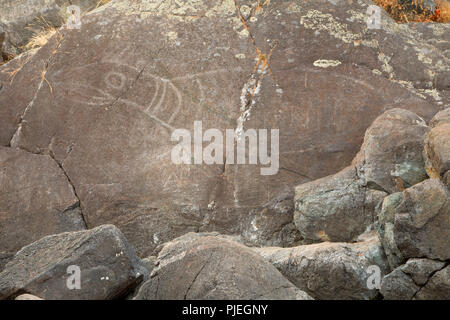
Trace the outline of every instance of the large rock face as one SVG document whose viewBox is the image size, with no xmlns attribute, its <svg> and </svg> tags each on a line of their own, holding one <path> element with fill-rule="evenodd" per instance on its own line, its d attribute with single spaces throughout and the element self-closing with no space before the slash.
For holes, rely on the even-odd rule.
<svg viewBox="0 0 450 320">
<path fill-rule="evenodd" d="M 447 234 L 450 229 L 450 197 L 448 188 L 437 179 L 430 179 L 405 190 L 403 193 L 395 193 L 384 199 L 379 216 L 379 225 L 378 232 L 392 268 L 399 266 L 409 258 L 421 258 L 437 259 L 443 261 L 450 259 L 450 239 Z"/>
<path fill-rule="evenodd" d="M 185 237 L 166 244 L 159 254 L 156 263 L 157 267 L 152 271 L 151 278 L 143 284 L 135 298 L 137 300 L 173 299 L 177 300 L 188 299 L 218 300 L 227 299 L 243 299 L 248 300 L 261 299 L 308 300 L 312 298 L 297 288 L 280 274 L 276 268 L 246 247 L 235 242 L 212 236 L 198 237 L 194 235 L 189 237 Z"/>
<path fill-rule="evenodd" d="M 108 223 L 116 224 L 136 247 L 139 255 L 148 256 L 160 244 L 188 231 L 219 231 L 223 233 L 242 233 L 250 212 L 260 212 L 268 203 L 293 186 L 334 173 L 348 165 L 359 149 L 365 130 L 375 118 L 387 109 L 399 107 L 411 110 L 428 120 L 449 102 L 441 87 L 444 72 L 448 71 L 448 58 L 431 44 L 420 44 L 415 31 L 407 26 L 399 26 L 383 13 L 382 29 L 374 31 L 367 29 L 364 15 L 370 1 L 348 2 L 283 1 L 273 0 L 264 6 L 255 8 L 255 1 L 183 1 L 124 1 L 115 1 L 83 17 L 81 30 L 62 30 L 31 58 L 20 61 L 13 79 L 5 74 L 10 71 L 10 63 L 1 67 L 2 87 L 0 95 L 0 144 L 21 148 L 33 153 L 52 154 L 73 183 L 89 228 Z M 176 127 L 193 131 L 194 120 L 202 121 L 203 129 L 270 129 L 280 129 L 280 160 L 278 174 L 270 176 L 260 175 L 261 165 L 175 165 L 170 158 L 172 147 L 171 134 Z M 289 236 L 291 244 L 296 242 L 296 236 Z M 262 238 L 253 241 L 260 244 L 267 240 Z"/>
<path fill-rule="evenodd" d="M 111 299 L 121 297 L 140 280 L 147 271 L 136 256 L 134 251 L 122 234 L 117 228 L 111 225 L 106 225 L 87 231 L 82 231 L 48 236 L 25 247 L 17 253 L 0 274 L 0 299 L 12 298 L 24 292 L 32 294 L 44 299 L 88 299 L 92 300 Z M 69 288 L 68 283 L 77 284 L 69 278 L 70 273 L 74 274 L 69 267 L 77 266 L 80 273 L 80 288 Z"/>
<path fill-rule="evenodd" d="M 389 269 L 384 253 L 379 241 L 375 238 L 363 242 L 350 244 L 342 243 L 326 243 L 306 245 L 292 248 L 261 248 L 253 249 L 274 265 L 282 274 L 299 288 L 305 291 L 316 299 L 373 299 L 379 294 L 377 289 L 369 286 L 370 278 L 373 271 L 369 267 L 378 266 L 381 276 L 387 273 Z"/>
<path fill-rule="evenodd" d="M 86 228 L 81 212 L 79 202 L 69 181 L 56 162 L 47 155 L 37 155 L 16 149 L 0 147 L 0 260 L 1 262 L 1 254 L 14 253 L 26 245 L 48 235 L 69 231 L 82 230 Z"/>
</svg>

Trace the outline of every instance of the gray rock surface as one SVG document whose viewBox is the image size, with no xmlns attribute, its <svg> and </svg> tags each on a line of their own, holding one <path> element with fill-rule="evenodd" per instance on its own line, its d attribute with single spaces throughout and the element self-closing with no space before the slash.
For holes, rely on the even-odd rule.
<svg viewBox="0 0 450 320">
<path fill-rule="evenodd" d="M 406 300 L 417 299 L 421 300 L 434 299 L 448 299 L 450 296 L 449 275 L 445 267 L 446 263 L 440 261 L 425 259 L 410 259 L 403 265 L 397 268 L 392 272 L 384 277 L 381 284 L 381 293 L 386 300 Z"/>
<path fill-rule="evenodd" d="M 8 63 L 0 67 L 2 88 L 0 92 L 0 144 L 23 148 L 34 153 L 49 154 L 56 159 L 72 182 L 78 196 L 89 229 L 109 222 L 120 228 L 142 257 L 150 256 L 158 245 L 190 231 L 217 231 L 228 234 L 238 234 L 258 245 L 295 245 L 299 239 L 286 211 L 278 221 L 276 210 L 270 209 L 261 215 L 268 203 L 296 185 L 332 174 L 346 167 L 359 149 L 365 131 L 376 117 L 390 108 L 407 108 L 428 120 L 447 103 L 439 78 L 448 68 L 448 60 L 433 44 L 420 44 L 413 29 L 406 26 L 399 26 L 383 13 L 382 29 L 374 31 L 367 29 L 365 14 L 369 1 L 335 4 L 327 2 L 273 0 L 257 10 L 254 1 L 194 1 L 185 1 L 181 7 L 176 1 L 120 0 L 84 15 L 81 30 L 64 29 L 28 59 Z M 204 129 L 280 129 L 280 169 L 274 176 L 261 176 L 260 169 L 266 165 L 174 165 L 169 158 L 174 143 L 169 140 L 174 128 L 192 129 L 195 120 L 202 120 Z M 247 227 L 254 220 L 247 217 L 253 212 L 259 214 L 254 223 L 258 229 L 249 233 Z M 268 235 L 273 229 L 281 235 L 280 241 Z M 17 70 L 13 82 L 8 75 L 12 68 Z M 247 23 L 240 19 L 241 14 L 249 14 Z"/>
<path fill-rule="evenodd" d="M 447 267 L 434 273 L 425 286 L 421 288 L 419 292 L 415 295 L 417 299 L 426 300 L 450 300 L 450 267 L 447 262 Z"/>
<path fill-rule="evenodd" d="M 437 259 L 443 261 L 450 259 L 450 239 L 447 234 L 450 229 L 450 198 L 448 188 L 437 179 L 429 179 L 406 190 L 402 193 L 393 194 L 384 200 L 379 216 L 379 235 L 390 264 L 394 268 L 405 262 L 409 258 L 422 258 Z"/>
<path fill-rule="evenodd" d="M 147 272 L 142 263 L 136 256 L 134 250 L 117 228 L 111 225 L 106 225 L 91 230 L 57 234 L 45 237 L 21 249 L 7 265 L 0 275 L 0 299 L 14 298 L 24 292 L 35 295 L 47 300 L 64 299 L 88 299 L 93 300 L 112 299 L 122 297 L 138 283 Z M 77 266 L 80 272 L 80 289 L 69 289 L 68 284 L 76 284 L 74 279 L 75 273 L 68 267 Z"/>
<path fill-rule="evenodd" d="M 388 275 L 383 278 L 380 291 L 383 296 L 385 300 L 409 300 L 413 299 L 420 287 L 414 283 L 414 281 L 400 269 L 396 269 Z"/>
<path fill-rule="evenodd" d="M 351 241 L 361 234 L 371 225 L 376 221 L 375 206 L 387 195 L 384 191 L 372 190 L 362 186 L 354 167 L 348 167 L 337 174 L 304 184 L 297 186 L 295 190 L 296 208 L 294 219 L 295 224 L 303 237 L 315 241 Z"/>
<path fill-rule="evenodd" d="M 88 11 L 95 9 L 101 0 L 7 0 L 3 0 L 0 6 L 0 55 L 11 58 L 17 55 L 23 51 L 26 44 L 35 34 L 44 29 L 51 27 L 58 27 L 63 25 L 69 15 L 66 8 L 71 5 L 76 5 L 81 9 L 80 13 L 84 14 Z"/>
<path fill-rule="evenodd" d="M 424 120 L 412 112 L 401 109 L 391 109 L 379 116 L 367 130 L 361 149 L 353 161 L 352 165 L 338 173 L 318 180 L 297 186 L 295 198 L 296 208 L 294 219 L 295 224 L 304 238 L 316 241 L 351 241 L 361 234 L 377 220 L 375 208 L 388 193 L 399 191 L 418 183 L 428 178 L 423 158 L 424 138 L 429 129 Z"/>
<path fill-rule="evenodd" d="M 427 135 L 425 141 L 425 154 L 432 166 L 432 170 L 442 177 L 450 170 L 450 122 L 443 123 L 441 122 L 433 128 Z"/>
<path fill-rule="evenodd" d="M 306 245 L 290 248 L 282 248 L 270 247 L 253 249 L 270 262 L 289 280 L 299 288 L 307 292 L 315 299 L 374 299 L 378 294 L 378 290 L 368 286 L 369 278 L 372 273 L 369 266 L 378 266 L 382 276 L 390 271 L 380 243 L 376 236 L 364 242 L 356 243 L 325 243 Z"/>
<path fill-rule="evenodd" d="M 55 234 L 68 231 L 85 230 L 85 225 L 82 215 L 79 201 L 70 182 L 64 172 L 50 156 L 33 154 L 22 150 L 4 147 L 0 147 L 0 252 L 13 254 L 23 247 L 47 235 Z"/>
<path fill-rule="evenodd" d="M 167 243 L 158 255 L 157 266 L 153 271 L 149 280 L 143 284 L 135 298 L 137 300 L 174 299 L 178 300 L 187 299 L 231 299 L 235 300 L 244 299 L 248 300 L 263 299 L 309 300 L 311 297 L 297 288 L 282 276 L 276 268 L 248 248 L 238 243 L 215 236 L 199 236 L 192 235 Z"/>
<path fill-rule="evenodd" d="M 366 131 L 364 141 L 360 151 L 353 161 L 358 171 L 358 175 L 368 187 L 392 193 L 402 190 L 420 182 L 427 178 L 422 152 L 424 147 L 424 138 L 429 130 L 429 128 L 421 117 L 407 110 L 399 109 L 393 109 L 387 111 L 378 117 Z"/>
<path fill-rule="evenodd" d="M 450 123 L 450 108 L 448 108 L 446 109 L 441 111 L 436 114 L 431 120 L 429 125 L 433 128 L 441 124 L 448 123 Z"/>
</svg>

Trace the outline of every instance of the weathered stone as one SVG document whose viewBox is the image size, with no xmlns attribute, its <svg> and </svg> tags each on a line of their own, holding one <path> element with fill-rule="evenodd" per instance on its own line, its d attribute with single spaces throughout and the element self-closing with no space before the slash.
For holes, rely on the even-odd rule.
<svg viewBox="0 0 450 320">
<path fill-rule="evenodd" d="M 293 299 L 300 300 L 311 299 L 307 294 L 298 289 L 282 276 L 276 268 L 246 247 L 235 242 L 211 236 L 201 237 L 192 235 L 187 238 L 176 240 L 165 245 L 158 256 L 157 268 L 153 270 L 150 280 L 143 284 L 135 298 L 137 300 L 174 299 L 250 299 Z"/>
<path fill-rule="evenodd" d="M 429 124 L 429 126 L 433 128 L 441 124 L 448 123 L 450 123 L 450 108 L 448 108 L 446 109 L 441 111 L 436 114 L 431 120 Z"/>
<path fill-rule="evenodd" d="M 81 9 L 80 14 L 84 15 L 88 11 L 96 8 L 100 1 L 98 0 L 21 0 L 3 0 L 1 4 L 0 25 L 0 36 L 3 35 L 3 38 L 0 37 L 0 53 L 10 58 L 15 56 L 24 50 L 23 48 L 32 37 L 41 30 L 51 27 L 58 27 L 64 24 L 66 19 L 69 15 L 66 8 L 71 5 L 76 5 Z"/>
<path fill-rule="evenodd" d="M 241 234 L 241 241 L 247 245 L 256 246 L 275 246 L 286 247 L 298 245 L 303 238 L 293 222 L 294 210 L 294 195 L 291 193 L 284 193 L 264 205 L 260 208 L 251 211 L 246 220 L 242 225 Z"/>
<path fill-rule="evenodd" d="M 438 275 L 434 281 L 435 274 L 441 272 L 445 265 L 444 262 L 426 259 L 409 259 L 407 263 L 397 268 L 392 272 L 383 278 L 380 291 L 385 300 L 400 300 L 423 299 L 445 299 L 449 292 L 445 287 L 446 279 L 439 279 L 444 281 L 440 284 L 441 288 L 435 291 L 436 279 L 442 277 L 442 275 Z M 433 298 L 427 295 L 431 293 L 433 294 Z"/>
<path fill-rule="evenodd" d="M 378 214 L 378 233 L 390 266 L 393 269 L 403 264 L 406 260 L 398 248 L 395 242 L 394 227 L 395 221 L 395 217 L 398 212 L 407 212 L 402 192 L 398 192 L 388 196 L 383 201 Z"/>
<path fill-rule="evenodd" d="M 416 299 L 425 300 L 450 300 L 450 267 L 448 264 L 447 267 L 441 270 L 434 273 L 427 283 L 416 295 Z"/>
<path fill-rule="evenodd" d="M 40 155 L 32 154 L 22 150 L 4 147 L 0 147 L 0 252 L 14 253 L 26 245 L 48 235 L 69 231 L 84 230 L 85 226 L 78 200 L 68 179 L 52 158 L 47 155 Z"/>
<path fill-rule="evenodd" d="M 442 180 L 450 190 L 450 170 L 446 172 L 443 177 Z"/>
<path fill-rule="evenodd" d="M 413 30 L 396 24 L 390 19 L 376 32 L 367 29 L 365 14 L 369 1 L 335 4 L 329 2 L 273 0 L 253 15 L 244 26 L 233 0 L 184 2 L 181 6 L 175 1 L 120 0 L 83 16 L 81 30 L 62 29 L 17 72 L 13 82 L 3 80 L 0 95 L 0 144 L 20 147 L 35 153 L 51 154 L 62 166 L 75 187 L 89 228 L 108 223 L 117 224 L 141 256 L 150 256 L 159 244 L 190 231 L 215 231 L 242 234 L 250 212 L 262 212 L 268 201 L 299 184 L 335 173 L 347 166 L 358 150 L 365 130 L 383 111 L 393 108 L 407 108 L 428 120 L 447 103 L 442 94 L 438 100 L 416 88 L 427 88 L 431 75 L 440 76 L 449 63 L 430 45 L 425 45 L 424 59 L 431 59 L 432 64 L 424 64 L 416 53 L 419 47 Z M 171 134 L 177 127 L 192 130 L 194 120 L 202 120 L 203 129 L 280 129 L 280 169 L 275 176 L 261 176 L 260 165 L 175 165 L 170 158 L 172 147 Z M 296 239 L 292 224 L 283 226 L 283 245 Z M 277 244 L 275 239 L 263 232 L 254 244 Z M 266 226 L 258 224 L 259 231 L 280 228 L 271 222 Z M 404 58 L 403 47 L 409 58 L 403 66 L 397 61 Z M 238 1 L 238 6 L 254 4 L 254 1 Z M 0 72 L 8 69 L 11 62 L 0 67 Z"/>
<path fill-rule="evenodd" d="M 420 257 L 444 261 L 450 259 L 450 239 L 447 234 L 450 229 L 450 198 L 448 189 L 438 179 L 430 179 L 405 190 L 403 193 L 396 193 L 385 199 L 379 215 L 379 235 L 391 266 L 395 268 L 410 258 Z"/>
<path fill-rule="evenodd" d="M 383 278 L 380 291 L 383 296 L 385 300 L 411 300 L 416 294 L 420 287 L 414 283 L 414 281 L 399 268 L 398 268 Z"/>
<path fill-rule="evenodd" d="M 106 225 L 91 230 L 57 234 L 45 237 L 21 249 L 7 265 L 0 275 L 0 299 L 14 298 L 18 294 L 25 292 L 35 295 L 47 300 L 64 299 L 111 299 L 121 297 L 137 284 L 142 277 L 147 271 L 135 254 L 133 249 L 118 229 L 111 225 Z M 70 266 L 80 267 L 80 289 L 72 290 L 66 284 L 77 284 L 69 273 L 76 277 L 76 271 L 69 271 Z"/>
<path fill-rule="evenodd" d="M 425 141 L 425 154 L 429 159 L 433 167 L 439 175 L 443 176 L 450 168 L 450 122 L 446 122 L 448 123 L 443 123 L 436 126 L 427 134 Z"/>
<path fill-rule="evenodd" d="M 361 234 L 376 220 L 375 207 L 387 194 L 381 191 L 367 189 L 361 185 L 354 167 L 349 167 L 334 175 L 301 185 L 296 187 L 296 209 L 294 220 L 296 226 L 304 238 L 319 241 L 349 241 Z"/>
<path fill-rule="evenodd" d="M 428 281 L 431 275 L 435 272 L 442 269 L 445 265 L 445 263 L 441 261 L 426 259 L 409 259 L 406 264 L 399 268 L 406 274 L 410 276 L 417 285 L 421 286 L 425 285 Z"/>
<path fill-rule="evenodd" d="M 387 111 L 376 119 L 366 132 L 364 142 L 352 165 L 334 175 L 301 185 L 296 188 L 296 210 L 294 218 L 295 223 L 304 238 L 313 240 L 332 241 L 352 241 L 376 221 L 375 206 L 389 193 L 401 190 L 422 181 L 428 178 L 422 154 L 424 136 L 429 129 L 423 119 L 409 111 L 401 109 L 393 109 Z"/>
<path fill-rule="evenodd" d="M 387 111 L 376 119 L 366 132 L 364 142 L 359 153 L 352 163 L 358 168 L 358 175 L 368 187 L 375 189 L 382 190 L 391 193 L 400 191 L 426 179 L 427 175 L 423 158 L 422 153 L 424 145 L 424 138 L 429 129 L 424 120 L 415 114 L 407 110 L 399 109 L 393 109 Z"/>
<path fill-rule="evenodd" d="M 5 265 L 13 258 L 14 254 L 15 253 L 1 252 L 0 253 L 0 272 L 4 269 Z"/>
<path fill-rule="evenodd" d="M 53 51 L 54 47 L 47 47 L 40 50 L 31 50 L 22 54 L 7 64 L 0 66 L 0 117 L 1 121 L 0 132 L 0 144 L 4 146 L 9 146 L 11 138 L 16 130 L 24 111 L 33 99 L 36 90 L 40 82 L 39 76 L 43 70 L 43 63 L 31 64 L 28 63 L 33 56 L 39 56 L 41 60 L 48 53 L 48 49 Z M 21 83 L 21 86 L 16 86 L 15 83 Z M 22 89 L 27 87 L 27 91 Z M 53 43 L 54 39 L 49 42 Z"/>
<path fill-rule="evenodd" d="M 144 264 L 147 269 L 150 274 L 155 267 L 155 263 L 157 259 L 157 257 L 155 256 L 151 256 L 144 259 L 142 259 L 143 264 Z"/>
<path fill-rule="evenodd" d="M 269 261 L 289 280 L 302 290 L 307 291 L 314 299 L 372 299 L 377 296 L 378 290 L 368 288 L 369 278 L 373 271 L 367 268 L 374 265 L 379 267 L 382 275 L 388 272 L 388 265 L 379 241 L 375 237 L 368 241 L 360 243 L 324 243 L 307 245 L 291 248 L 258 248 L 253 249 Z"/>
</svg>

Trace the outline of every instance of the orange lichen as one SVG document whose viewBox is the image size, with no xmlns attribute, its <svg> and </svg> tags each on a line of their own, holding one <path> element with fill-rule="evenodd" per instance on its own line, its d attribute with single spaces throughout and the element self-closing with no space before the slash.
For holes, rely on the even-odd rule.
<svg viewBox="0 0 450 320">
<path fill-rule="evenodd" d="M 423 7 L 423 0 L 415 0 L 408 5 L 403 4 L 396 0 L 374 0 L 375 3 L 385 9 L 396 21 L 405 23 L 410 22 L 438 22 L 445 23 L 450 22 L 450 1 L 446 0 L 435 0 L 436 5 L 436 9 L 434 12 L 427 10 Z"/>
</svg>

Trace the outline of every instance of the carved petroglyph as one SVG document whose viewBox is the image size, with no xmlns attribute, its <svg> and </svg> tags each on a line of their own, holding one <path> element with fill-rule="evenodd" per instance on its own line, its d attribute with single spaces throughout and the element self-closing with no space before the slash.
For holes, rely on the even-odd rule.
<svg viewBox="0 0 450 320">
<path fill-rule="evenodd" d="M 64 98 L 74 103 L 100 107 L 107 109 L 119 103 L 141 111 L 161 126 L 171 131 L 173 130 L 172 125 L 184 104 L 184 96 L 188 93 L 191 102 L 202 106 L 207 99 L 207 95 L 213 94 L 220 94 L 220 80 L 228 74 L 241 71 L 241 68 L 221 69 L 169 78 L 162 77 L 144 69 L 140 71 L 137 67 L 113 61 L 107 61 L 94 64 L 90 64 L 68 70 L 62 74 L 57 73 L 54 77 L 54 83 L 65 88 L 66 93 Z M 145 90 L 145 101 L 137 101 L 127 92 L 134 89 L 135 81 L 139 81 L 140 90 Z M 86 81 L 82 83 L 73 83 L 70 77 L 65 78 L 66 74 L 82 73 Z M 98 72 L 103 70 L 112 70 L 104 73 L 103 79 L 98 80 Z M 221 112 L 226 113 L 224 106 L 215 106 Z M 216 89 L 211 91 L 211 87 Z"/>
</svg>

